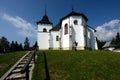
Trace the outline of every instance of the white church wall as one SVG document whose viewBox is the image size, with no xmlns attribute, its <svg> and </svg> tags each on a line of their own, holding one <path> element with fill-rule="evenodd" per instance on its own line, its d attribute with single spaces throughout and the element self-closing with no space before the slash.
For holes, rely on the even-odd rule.
<svg viewBox="0 0 120 80">
<path fill-rule="evenodd" d="M 82 17 L 80 16 L 71 16 L 70 19 L 70 24 L 71 26 L 74 25 L 74 20 L 78 20 L 78 25 L 81 25 L 82 23 Z"/>
<path fill-rule="evenodd" d="M 94 50 L 98 50 L 97 43 L 96 39 L 95 34 L 96 33 L 92 32 L 92 36 L 91 34 L 93 40 L 92 41 L 91 45 L 92 43 L 92 49 Z"/>
<path fill-rule="evenodd" d="M 90 46 L 92 50 L 97 50 L 98 48 L 97 47 L 97 43 L 95 35 L 95 31 L 93 29 L 89 28 L 90 36 Z"/>
<path fill-rule="evenodd" d="M 86 21 L 82 16 L 81 20 L 82 18 L 82 25 L 85 26 L 87 25 L 87 22 Z"/>
<path fill-rule="evenodd" d="M 82 17 L 80 16 L 72 16 L 71 19 L 72 31 L 73 35 L 72 33 L 73 43 L 74 44 L 75 40 L 78 44 L 77 46 L 78 48 L 79 49 L 84 49 L 85 45 L 84 32 L 84 28 L 83 24 L 85 23 L 82 23 Z M 74 24 L 75 19 L 76 21 L 77 19 L 78 23 L 77 25 L 75 24 Z"/>
<path fill-rule="evenodd" d="M 59 43 L 59 39 L 57 41 L 57 35 L 58 37 L 59 38 L 60 38 L 59 31 L 51 31 L 52 43 L 53 41 L 52 46 L 51 48 L 54 49 L 59 49 L 60 47 Z"/>
<path fill-rule="evenodd" d="M 69 18 L 67 18 L 62 21 L 61 29 L 62 27 L 62 33 L 61 40 L 62 46 L 61 44 L 63 50 L 64 49 L 69 49 Z M 64 28 L 65 24 L 68 24 L 68 34 L 66 34 L 64 33 L 65 29 Z"/>
<path fill-rule="evenodd" d="M 38 43 L 39 49 L 44 49 L 42 50 L 46 49 L 49 49 L 49 37 L 50 39 L 49 33 L 42 33 L 38 32 Z"/>
<path fill-rule="evenodd" d="M 95 50 L 98 50 L 98 46 L 96 38 L 95 39 Z"/>
<path fill-rule="evenodd" d="M 95 39 L 93 31 L 91 31 L 91 36 L 90 34 L 91 40 L 91 49 L 95 49 Z"/>
<path fill-rule="evenodd" d="M 87 36 L 86 34 L 87 42 L 87 46 L 85 47 L 90 48 L 91 47 L 90 43 L 91 45 L 90 40 L 90 31 L 91 30 L 87 29 Z"/>
<path fill-rule="evenodd" d="M 37 36 L 38 41 L 37 39 L 38 43 L 39 49 L 49 49 L 50 47 L 50 43 L 49 45 L 50 41 L 49 43 L 50 39 L 50 37 L 49 30 L 52 29 L 52 25 L 48 24 L 38 24 L 38 38 Z M 46 29 L 46 32 L 43 32 L 43 29 Z"/>
<path fill-rule="evenodd" d="M 53 40 L 53 37 L 50 31 L 50 37 L 49 44 L 49 48 L 52 49 L 53 47 L 53 42 L 54 44 Z"/>
<path fill-rule="evenodd" d="M 38 31 L 44 32 L 43 31 L 44 27 L 47 31 L 48 33 L 51 28 L 52 30 L 52 25 L 48 24 L 38 24 Z"/>
</svg>

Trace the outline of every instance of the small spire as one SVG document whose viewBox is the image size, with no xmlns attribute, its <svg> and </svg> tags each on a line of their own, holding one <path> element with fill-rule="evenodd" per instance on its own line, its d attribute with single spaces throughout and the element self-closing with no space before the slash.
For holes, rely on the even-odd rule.
<svg viewBox="0 0 120 80">
<path fill-rule="evenodd" d="M 74 10 L 74 6 L 72 4 L 72 13 Z"/>
<path fill-rule="evenodd" d="M 45 10 L 44 14 L 45 16 L 47 12 L 46 11 L 46 7 L 45 5 Z"/>
</svg>

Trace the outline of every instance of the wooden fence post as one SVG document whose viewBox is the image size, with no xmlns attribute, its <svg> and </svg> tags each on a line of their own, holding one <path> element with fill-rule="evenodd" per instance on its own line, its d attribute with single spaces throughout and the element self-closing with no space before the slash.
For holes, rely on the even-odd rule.
<svg viewBox="0 0 120 80">
<path fill-rule="evenodd" d="M 26 80 L 29 80 L 29 64 L 26 69 Z"/>
</svg>

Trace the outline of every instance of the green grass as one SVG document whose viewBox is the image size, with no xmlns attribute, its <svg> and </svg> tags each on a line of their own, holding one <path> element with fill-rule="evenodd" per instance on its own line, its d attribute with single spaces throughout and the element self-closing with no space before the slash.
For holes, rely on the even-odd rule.
<svg viewBox="0 0 120 80">
<path fill-rule="evenodd" d="M 55 51 L 49 50 L 51 51 L 41 51 L 38 53 L 38 57 L 36 62 L 35 67 L 33 74 L 33 79 L 31 80 L 44 80 L 46 79 L 45 70 L 44 61 L 44 57 L 43 52 L 45 52 L 46 53 L 48 69 L 49 70 L 50 78 L 52 80 L 119 80 L 120 78 L 120 53 L 115 53 L 108 51 L 76 51 L 78 52 L 70 51 Z"/>
<path fill-rule="evenodd" d="M 26 55 L 24 54 L 28 52 L 24 51 L 18 51 L 20 52 L 15 52 L 3 54 L 0 55 L 0 77 L 12 67 L 23 55 Z"/>
</svg>

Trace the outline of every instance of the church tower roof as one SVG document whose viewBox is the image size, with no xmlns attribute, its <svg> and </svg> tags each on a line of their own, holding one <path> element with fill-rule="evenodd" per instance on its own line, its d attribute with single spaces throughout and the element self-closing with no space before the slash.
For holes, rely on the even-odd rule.
<svg viewBox="0 0 120 80">
<path fill-rule="evenodd" d="M 52 24 L 52 22 L 50 22 L 48 16 L 46 14 L 46 8 L 45 11 L 44 15 L 41 20 L 36 23 L 39 24 L 39 23 L 42 24 Z"/>
</svg>

